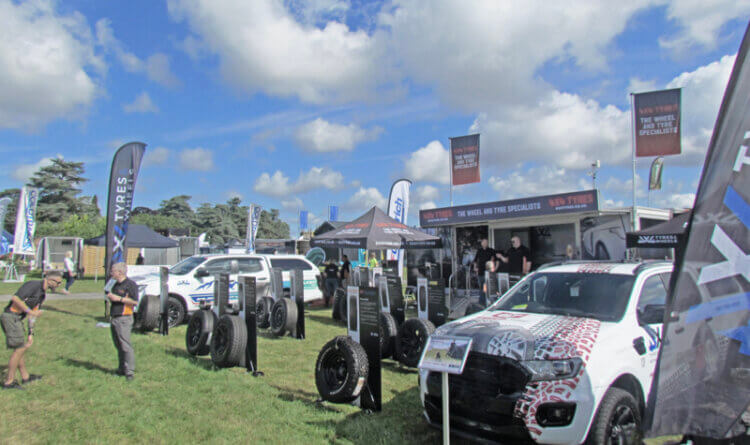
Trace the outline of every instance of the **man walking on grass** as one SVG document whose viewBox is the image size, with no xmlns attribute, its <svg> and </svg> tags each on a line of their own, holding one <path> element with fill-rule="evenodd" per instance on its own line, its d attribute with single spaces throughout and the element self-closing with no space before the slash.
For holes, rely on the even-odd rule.
<svg viewBox="0 0 750 445">
<path fill-rule="evenodd" d="M 55 290 L 62 282 L 62 274 L 57 271 L 51 271 L 46 274 L 45 279 L 26 282 L 16 292 L 0 316 L 0 324 L 5 335 L 7 348 L 13 350 L 9 360 L 7 377 L 2 385 L 2 389 L 24 389 L 16 380 L 15 375 L 17 370 L 21 373 L 22 385 L 42 378 L 38 375 L 28 373 L 25 363 L 25 352 L 33 345 L 35 320 L 41 313 L 40 308 L 46 297 L 46 292 Z M 24 332 L 23 321 L 28 316 L 28 335 Z"/>
<path fill-rule="evenodd" d="M 136 283 L 127 277 L 127 265 L 121 262 L 112 265 L 110 272 L 110 277 L 116 281 L 107 297 L 111 303 L 111 332 L 113 341 L 118 353 L 119 364 L 117 374 L 125 376 L 128 381 L 133 380 L 135 365 L 134 351 L 130 339 L 133 323 L 134 308 L 138 303 L 138 287 Z"/>
</svg>

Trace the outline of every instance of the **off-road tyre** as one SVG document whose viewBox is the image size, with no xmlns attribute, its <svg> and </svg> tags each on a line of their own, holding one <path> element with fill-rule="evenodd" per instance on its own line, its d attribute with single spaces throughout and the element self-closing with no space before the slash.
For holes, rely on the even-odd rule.
<svg viewBox="0 0 750 445">
<path fill-rule="evenodd" d="M 394 354 L 396 338 L 398 334 L 398 327 L 395 318 L 389 313 L 380 312 L 380 342 L 381 358 L 389 358 Z"/>
<path fill-rule="evenodd" d="M 361 345 L 347 336 L 337 336 L 323 346 L 317 358 L 315 370 L 315 380 L 318 391 L 322 399 L 335 403 L 350 403 L 356 399 L 366 384 L 369 366 L 366 353 Z"/>
<path fill-rule="evenodd" d="M 332 305 L 332 318 L 335 320 L 342 320 L 342 313 L 341 308 L 342 304 L 341 301 L 344 300 L 344 306 L 345 304 L 346 293 L 341 288 L 337 288 L 334 294 Z"/>
<path fill-rule="evenodd" d="M 223 315 L 219 319 L 213 332 L 210 344 L 210 353 L 212 361 L 217 367 L 224 368 L 238 366 L 242 358 L 247 342 L 247 330 L 245 322 L 240 317 L 232 315 Z"/>
<path fill-rule="evenodd" d="M 641 444 L 641 415 L 638 404 L 633 395 L 622 389 L 613 387 L 608 390 L 600 403 L 595 417 L 590 428 L 586 442 L 587 445 L 598 445 L 602 444 L 609 445 L 634 445 Z"/>
<path fill-rule="evenodd" d="M 395 359 L 404 365 L 410 367 L 417 367 L 428 338 L 435 330 L 434 324 L 427 320 L 417 318 L 413 318 L 405 321 L 399 329 L 396 340 Z"/>
<path fill-rule="evenodd" d="M 270 327 L 270 318 L 271 310 L 273 306 L 274 302 L 273 298 L 265 296 L 258 300 L 256 304 L 256 323 L 258 328 L 266 329 Z"/>
<path fill-rule="evenodd" d="M 210 353 L 210 343 L 213 331 L 217 318 L 213 311 L 201 309 L 193 313 L 189 319 L 186 331 L 186 348 L 188 353 L 195 356 L 202 356 Z"/>
<path fill-rule="evenodd" d="M 138 310 L 136 317 L 138 321 L 139 330 L 144 332 L 151 331 L 157 328 L 159 324 L 160 314 L 160 298 L 156 295 L 146 295 L 139 301 Z"/>
<path fill-rule="evenodd" d="M 187 312 L 185 306 L 180 298 L 171 294 L 168 298 L 167 306 L 168 318 L 168 324 L 170 328 L 175 327 L 181 324 L 185 321 Z"/>
<path fill-rule="evenodd" d="M 295 302 L 289 298 L 281 298 L 275 302 L 271 310 L 271 332 L 276 336 L 283 336 L 285 333 L 290 332 L 295 328 L 297 322 L 298 316 L 297 306 Z"/>
</svg>

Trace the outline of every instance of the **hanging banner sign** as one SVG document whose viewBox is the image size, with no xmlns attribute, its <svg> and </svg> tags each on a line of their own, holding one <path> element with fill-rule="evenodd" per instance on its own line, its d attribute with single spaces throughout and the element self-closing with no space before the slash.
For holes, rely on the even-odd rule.
<svg viewBox="0 0 750 445">
<path fill-rule="evenodd" d="M 461 137 L 450 138 L 450 146 L 452 181 L 452 185 L 461 185 L 480 182 L 479 153 L 479 134 L 475 134 Z"/>
<path fill-rule="evenodd" d="M 299 212 L 299 226 L 300 230 L 307 230 L 308 228 L 308 211 L 303 210 Z"/>
<path fill-rule="evenodd" d="M 328 220 L 332 222 L 338 221 L 339 208 L 340 207 L 331 205 L 330 207 L 329 205 L 329 215 Z"/>
<path fill-rule="evenodd" d="M 14 237 L 14 243 L 13 254 L 23 254 L 34 255 L 34 250 L 33 240 L 36 224 L 36 214 L 37 204 L 39 197 L 39 189 L 28 187 L 23 187 L 19 199 Z"/>
<path fill-rule="evenodd" d="M 258 228 L 259 224 L 262 207 L 254 204 L 251 204 L 248 211 L 248 222 L 246 239 L 247 249 L 247 253 L 255 253 L 255 242 Z"/>
<path fill-rule="evenodd" d="M 400 179 L 392 185 L 389 198 L 388 211 L 388 216 L 405 225 L 407 224 L 407 219 L 409 207 L 410 189 L 411 181 L 404 179 Z M 391 249 L 387 251 L 387 260 L 391 261 L 398 260 L 398 273 L 399 277 L 403 277 L 403 263 L 404 253 L 403 249 Z"/>
<path fill-rule="evenodd" d="M 681 89 L 664 90 L 638 94 L 634 94 L 634 110 L 636 157 L 673 155 L 681 153 Z"/>
</svg>

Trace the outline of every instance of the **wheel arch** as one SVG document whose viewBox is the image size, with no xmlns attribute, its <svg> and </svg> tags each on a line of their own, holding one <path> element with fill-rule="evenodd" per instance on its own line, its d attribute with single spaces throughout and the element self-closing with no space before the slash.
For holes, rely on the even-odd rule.
<svg viewBox="0 0 750 445">
<path fill-rule="evenodd" d="M 621 375 L 609 386 L 621 389 L 630 393 L 637 401 L 641 416 L 643 416 L 645 412 L 645 397 L 643 389 L 638 379 L 630 373 Z"/>
</svg>

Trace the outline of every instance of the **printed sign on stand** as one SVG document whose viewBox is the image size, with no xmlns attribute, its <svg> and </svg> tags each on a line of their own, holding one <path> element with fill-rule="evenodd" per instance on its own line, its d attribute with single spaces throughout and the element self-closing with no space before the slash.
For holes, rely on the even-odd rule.
<svg viewBox="0 0 750 445">
<path fill-rule="evenodd" d="M 510 281 L 508 273 L 497 273 L 497 278 L 499 293 L 502 296 L 509 290 L 510 286 Z"/>
<path fill-rule="evenodd" d="M 387 290 L 390 306 L 390 312 L 400 327 L 405 322 L 405 316 L 403 292 L 401 281 L 401 278 L 397 276 L 387 276 Z"/>
<path fill-rule="evenodd" d="M 264 374 L 258 370 L 257 343 L 257 329 L 256 306 L 256 278 L 252 276 L 241 276 L 238 281 L 239 301 L 241 305 L 240 318 L 245 321 L 247 329 L 247 338 L 245 354 L 245 366 L 248 372 L 252 373 L 253 376 L 259 376 Z"/>
<path fill-rule="evenodd" d="M 218 319 L 227 312 L 229 303 L 229 274 L 222 273 L 215 275 L 214 288 L 214 299 L 215 305 L 213 309 Z"/>
<path fill-rule="evenodd" d="M 358 319 L 359 341 L 367 355 L 369 368 L 366 385 L 359 398 L 359 407 L 375 411 L 380 411 L 382 407 L 381 398 L 381 370 L 380 327 L 380 316 L 378 290 L 373 287 L 360 288 L 358 304 Z"/>
<path fill-rule="evenodd" d="M 437 327 L 438 327 L 446 323 L 447 317 L 447 313 L 445 289 L 445 281 L 442 279 L 434 281 L 429 281 L 427 302 L 428 306 L 427 310 L 428 320 L 432 322 Z"/>
<path fill-rule="evenodd" d="M 294 338 L 299 339 L 305 339 L 305 321 L 304 298 L 304 290 L 303 271 L 300 269 L 294 269 L 290 271 L 290 298 L 295 302 L 297 309 L 297 321 L 294 332 L 292 333 Z"/>
<path fill-rule="evenodd" d="M 169 289 L 168 283 L 169 273 L 168 267 L 164 266 L 159 268 L 160 280 L 160 314 L 159 333 L 164 336 L 168 335 L 169 327 L 168 307 Z"/>
<path fill-rule="evenodd" d="M 277 268 L 271 268 L 271 284 L 272 298 L 276 301 L 283 296 L 283 273 L 281 269 Z"/>
<path fill-rule="evenodd" d="M 434 335 L 429 337 L 418 366 L 420 369 L 453 374 L 462 374 L 471 346 L 472 342 L 472 337 L 436 336 Z"/>
</svg>

